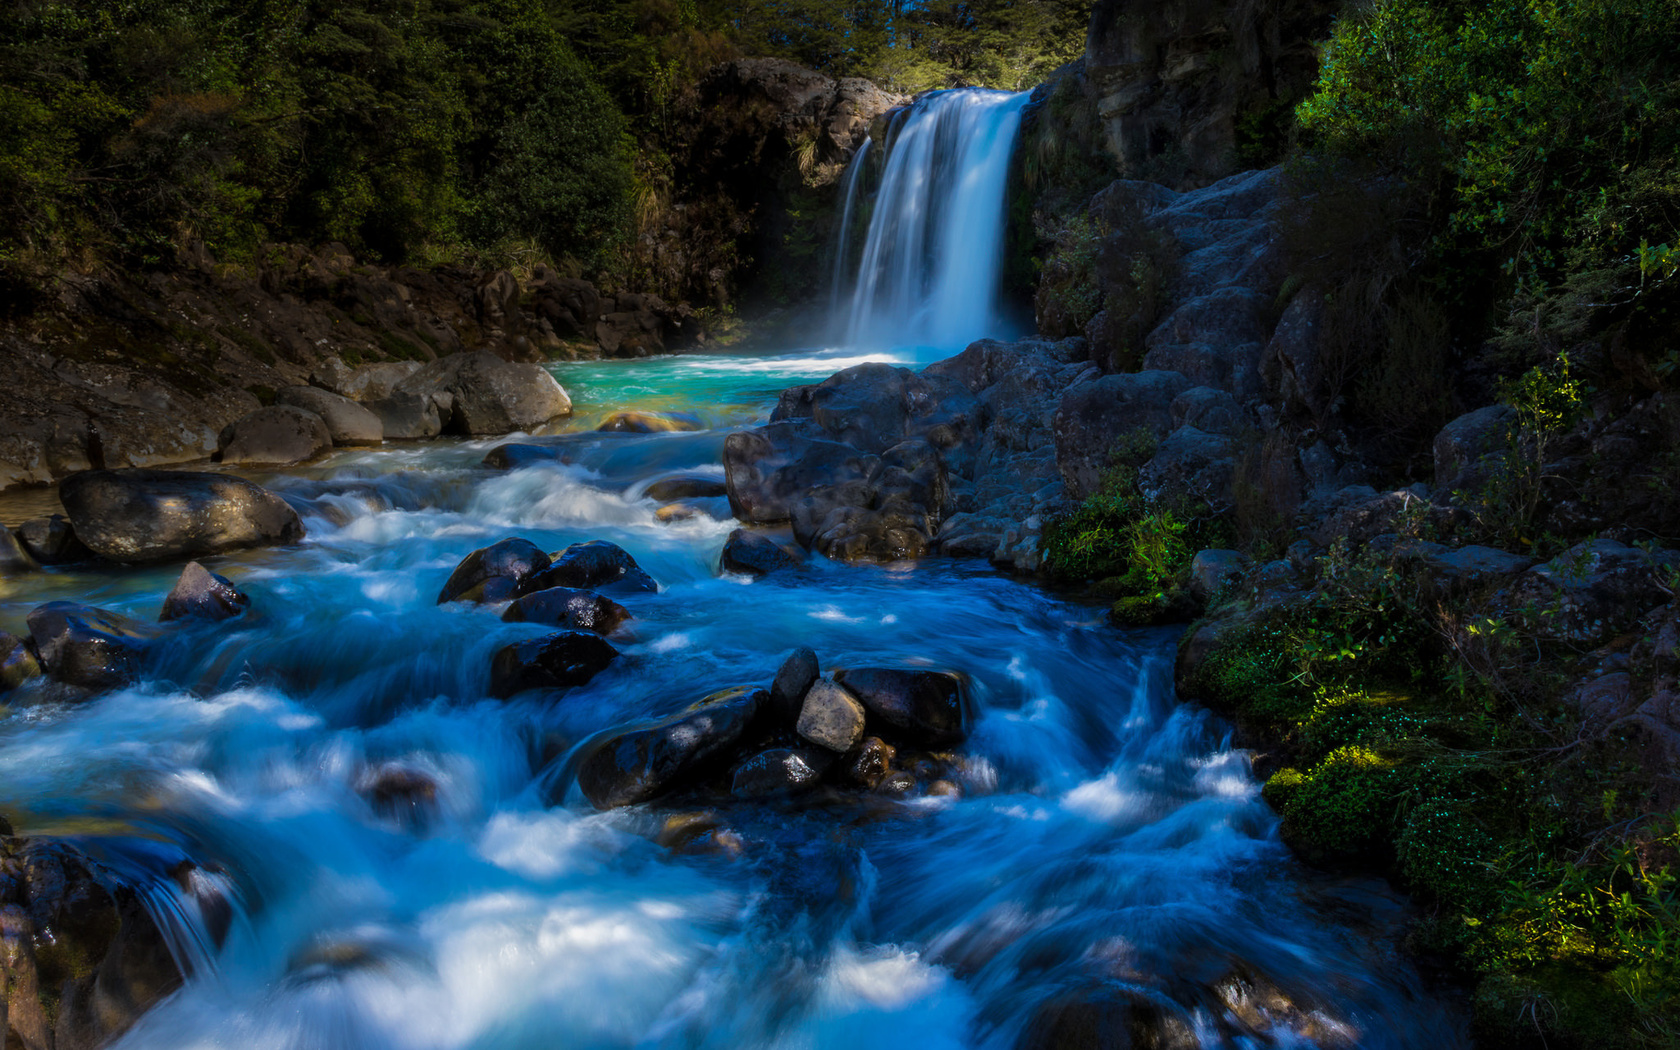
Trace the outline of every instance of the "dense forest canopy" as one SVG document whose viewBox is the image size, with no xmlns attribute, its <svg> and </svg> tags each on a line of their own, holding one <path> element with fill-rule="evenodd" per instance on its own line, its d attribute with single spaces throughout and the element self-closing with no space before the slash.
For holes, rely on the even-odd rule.
<svg viewBox="0 0 1680 1050">
<path fill-rule="evenodd" d="M 360 254 L 386 261 L 437 261 L 469 252 L 531 252 L 598 265 L 623 238 L 632 217 L 638 153 L 657 153 L 673 108 L 706 67 L 738 55 L 785 56 L 835 75 L 868 75 L 905 92 L 961 83 L 1021 88 L 1080 53 L 1089 6 L 1069 0 L 1018 0 L 996 3 L 774 0 L 727 4 L 698 0 L 195 0 L 10 0 L 0 30 L 0 268 L 17 276 L 105 256 L 143 264 L 170 260 L 181 245 L 198 240 L 223 259 L 249 258 L 266 241 L 342 242 Z"/>
</svg>

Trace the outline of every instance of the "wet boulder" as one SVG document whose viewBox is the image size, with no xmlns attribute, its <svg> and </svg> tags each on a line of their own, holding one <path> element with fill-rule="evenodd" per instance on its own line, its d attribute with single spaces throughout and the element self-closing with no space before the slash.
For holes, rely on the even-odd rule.
<svg viewBox="0 0 1680 1050">
<path fill-rule="evenodd" d="M 513 601 L 503 613 L 502 620 L 509 622 L 529 622 L 593 632 L 604 636 L 610 634 L 632 615 L 623 606 L 594 591 L 576 588 L 554 587 L 529 593 Z"/>
<path fill-rule="evenodd" d="M 896 749 L 878 737 L 868 737 L 861 741 L 857 748 L 843 757 L 842 761 L 845 778 L 857 786 L 867 789 L 876 789 L 893 771 L 892 767 L 896 754 Z"/>
<path fill-rule="evenodd" d="M 924 439 L 907 439 L 877 454 L 826 438 L 806 420 L 792 420 L 729 435 L 724 446 L 725 473 L 731 510 L 743 522 L 764 524 L 791 522 L 796 540 L 803 546 L 840 559 L 887 561 L 917 557 L 932 545 L 950 498 L 948 474 L 938 449 Z"/>
<path fill-rule="evenodd" d="M 336 446 L 380 445 L 383 441 L 384 429 L 380 417 L 365 407 L 347 398 L 331 392 L 310 386 L 295 386 L 281 389 L 275 399 L 282 405 L 294 406 L 318 416 L 326 425 L 332 444 Z"/>
<path fill-rule="evenodd" d="M 591 631 L 563 630 L 552 634 L 502 647 L 492 659 L 490 695 L 504 699 L 529 689 L 561 689 L 584 685 L 608 666 L 619 654 L 616 648 Z"/>
<path fill-rule="evenodd" d="M 163 622 L 187 618 L 214 621 L 226 620 L 238 616 L 250 606 L 250 598 L 225 577 L 210 571 L 195 561 L 187 564 L 173 589 L 165 598 L 159 620 Z"/>
<path fill-rule="evenodd" d="M 646 726 L 604 734 L 579 768 L 577 779 L 580 790 L 597 809 L 605 810 L 646 801 L 693 781 L 732 751 L 767 702 L 768 694 L 761 690 L 730 690 L 707 698 L 688 710 Z"/>
<path fill-rule="evenodd" d="M 511 470 L 546 463 L 568 462 L 565 449 L 559 445 L 512 442 L 492 449 L 483 459 L 482 465 L 490 469 Z"/>
<path fill-rule="evenodd" d="M 881 469 L 880 458 L 840 442 L 826 439 L 806 423 L 791 421 L 731 434 L 725 439 L 724 456 L 726 491 L 733 514 L 744 523 L 777 524 L 793 519 L 792 503 L 816 489 L 843 489 L 856 492 L 855 502 L 866 506 L 870 498 L 869 484 Z"/>
<path fill-rule="evenodd" d="M 289 405 L 274 405 L 249 413 L 225 427 L 219 436 L 218 447 L 221 462 L 232 465 L 285 466 L 311 459 L 329 450 L 333 444 L 327 425 L 317 414 Z"/>
<path fill-rule="evenodd" d="M 880 668 L 858 668 L 834 672 L 833 680 L 860 701 L 870 717 L 911 743 L 928 747 L 944 747 L 959 743 L 967 738 L 971 714 L 965 679 L 951 672 Z"/>
<path fill-rule="evenodd" d="M 14 534 L 8 529 L 0 524 L 0 576 L 16 575 L 37 570 L 39 565 Z"/>
<path fill-rule="evenodd" d="M 305 532 L 297 513 L 281 498 L 244 479 L 222 474 L 129 469 L 85 471 L 69 476 L 60 485 L 60 497 L 77 537 L 98 556 L 118 561 L 143 562 L 221 553 L 246 548 L 300 542 Z"/>
<path fill-rule="evenodd" d="M 791 652 L 777 671 L 770 688 L 769 701 L 772 716 L 778 726 L 794 726 L 799 716 L 805 695 L 818 678 L 820 670 L 817 655 L 809 648 L 801 647 Z"/>
<path fill-rule="evenodd" d="M 701 430 L 703 426 L 697 416 L 685 412 L 626 411 L 616 413 L 608 417 L 596 430 L 604 432 L 637 433 L 691 432 Z"/>
<path fill-rule="evenodd" d="M 735 767 L 731 775 L 731 794 L 741 799 L 757 799 L 791 795 L 807 791 L 819 785 L 825 773 L 834 763 L 836 756 L 819 748 L 770 748 L 744 760 Z"/>
<path fill-rule="evenodd" d="M 513 537 L 470 552 L 455 568 L 440 592 L 437 603 L 441 605 L 453 601 L 496 602 L 509 600 L 528 589 L 525 583 L 550 566 L 550 557 L 526 539 Z"/>
<path fill-rule="evenodd" d="M 36 607 L 27 617 L 31 641 L 47 673 L 58 681 L 94 691 L 119 687 L 134 679 L 140 671 L 147 643 L 154 637 L 154 631 L 129 618 L 99 608 L 70 601 L 55 601 Z"/>
<path fill-rule="evenodd" d="M 0 631 L 0 695 L 15 689 L 42 674 L 42 667 L 34 651 L 25 640 Z"/>
<path fill-rule="evenodd" d="M 657 592 L 658 584 L 638 566 L 633 557 L 621 547 L 607 541 L 596 540 L 573 544 L 550 555 L 551 565 L 534 576 L 526 590 L 531 591 L 555 587 L 590 589 L 615 588 L 624 591 Z"/>
<path fill-rule="evenodd" d="M 723 497 L 727 495 L 727 486 L 722 478 L 708 474 L 683 474 L 659 479 L 650 484 L 644 492 L 647 498 L 663 503 L 681 500 Z"/>
<path fill-rule="evenodd" d="M 393 391 L 433 396 L 448 395 L 452 409 L 446 431 L 470 435 L 491 435 L 531 429 L 571 413 L 571 401 L 554 377 L 537 364 L 507 362 L 487 351 L 451 355 L 430 362 L 397 384 Z"/>
<path fill-rule="evenodd" d="M 69 843 L 43 839 L 9 837 L 0 842 L 0 964 L 8 991 L 3 1012 L 9 1045 L 76 1050 L 109 1045 L 155 1004 L 179 987 L 183 978 L 164 936 L 144 906 L 141 887 L 101 865 Z M 66 974 L 64 960 L 76 961 Z"/>
<path fill-rule="evenodd" d="M 863 704 L 845 688 L 828 679 L 819 678 L 812 684 L 803 697 L 795 729 L 801 737 L 832 752 L 842 753 L 850 750 L 860 742 L 864 734 L 866 714 Z"/>
<path fill-rule="evenodd" d="M 50 566 L 79 563 L 91 560 L 95 556 L 78 538 L 69 519 L 59 513 L 46 517 L 31 519 L 22 523 L 15 531 L 18 540 L 26 551 L 40 564 Z"/>
<path fill-rule="evenodd" d="M 809 419 L 826 437 L 869 453 L 879 454 L 907 440 L 922 440 L 938 450 L 951 469 L 961 471 L 971 462 L 985 414 L 971 391 L 959 379 L 936 372 L 918 372 L 882 363 L 866 363 L 841 370 L 820 383 L 784 391 L 770 420 Z"/>
<path fill-rule="evenodd" d="M 802 560 L 768 537 L 745 529 L 736 529 L 729 535 L 722 550 L 720 565 L 723 571 L 747 575 L 762 576 L 778 570 L 798 566 Z"/>
</svg>

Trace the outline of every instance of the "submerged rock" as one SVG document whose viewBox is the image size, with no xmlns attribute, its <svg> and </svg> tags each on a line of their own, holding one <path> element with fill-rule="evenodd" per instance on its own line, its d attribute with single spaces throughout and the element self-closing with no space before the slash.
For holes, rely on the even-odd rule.
<svg viewBox="0 0 1680 1050">
<path fill-rule="evenodd" d="M 493 602 L 509 600 L 526 589 L 525 582 L 549 567 L 550 557 L 526 539 L 512 537 L 470 552 L 455 568 L 438 595 L 437 605 L 455 601 Z"/>
<path fill-rule="evenodd" d="M 834 760 L 834 755 L 817 748 L 771 748 L 749 757 L 736 766 L 731 775 L 731 792 L 736 798 L 754 799 L 789 795 L 809 790 L 817 786 Z"/>
<path fill-rule="evenodd" d="M 735 529 L 727 538 L 720 557 L 720 566 L 723 571 L 747 575 L 762 576 L 778 570 L 798 566 L 801 560 L 770 538 L 746 529 Z"/>
<path fill-rule="evenodd" d="M 188 563 L 177 583 L 165 599 L 159 620 L 165 622 L 188 617 L 214 621 L 224 620 L 238 616 L 250 606 L 250 598 L 226 578 L 208 570 L 197 561 Z"/>
<path fill-rule="evenodd" d="M 834 672 L 834 680 L 860 701 L 870 716 L 900 732 L 908 739 L 921 746 L 942 747 L 959 743 L 967 737 L 970 718 L 970 706 L 963 676 L 948 672 L 875 668 L 860 668 Z"/>
<path fill-rule="evenodd" d="M 77 536 L 69 519 L 62 515 L 56 514 L 47 517 L 31 519 L 21 524 L 15 531 L 18 540 L 26 551 L 40 564 L 49 566 L 78 563 L 90 560 L 95 556 Z"/>
<path fill-rule="evenodd" d="M 618 650 L 598 635 L 589 631 L 563 630 L 543 637 L 513 644 L 500 649 L 492 660 L 490 695 L 504 699 L 529 689 L 561 689 L 586 684 L 619 656 Z"/>
<path fill-rule="evenodd" d="M 616 413 L 606 419 L 596 430 L 605 432 L 646 433 L 675 432 L 691 432 L 701 430 L 702 425 L 699 419 L 691 413 L 679 412 L 628 411 Z"/>
<path fill-rule="evenodd" d="M 54 601 L 31 610 L 27 621 L 33 646 L 48 674 L 57 680 L 89 690 L 104 690 L 124 685 L 139 674 L 147 642 L 153 637 L 153 631 L 125 616 L 73 601 Z"/>
<path fill-rule="evenodd" d="M 531 622 L 589 631 L 602 635 L 610 634 L 632 615 L 623 606 L 593 591 L 575 588 L 553 587 L 524 595 L 510 604 L 501 618 L 509 622 Z"/>
<path fill-rule="evenodd" d="M 663 503 L 683 500 L 724 497 L 727 493 L 727 486 L 722 478 L 705 474 L 686 474 L 662 478 L 650 484 L 644 492 L 647 498 Z"/>
<path fill-rule="evenodd" d="M 611 733 L 603 737 L 579 768 L 577 782 L 585 797 L 598 809 L 609 809 L 646 801 L 686 783 L 706 769 L 714 760 L 721 760 L 744 734 L 769 696 L 763 689 L 727 691 L 707 698 L 689 710 L 647 726 Z"/>
<path fill-rule="evenodd" d="M 127 469 L 77 472 L 64 480 L 58 493 L 77 536 L 95 554 L 117 561 L 143 562 L 221 553 L 237 549 L 299 542 L 306 532 L 296 512 L 279 497 L 244 479 L 224 474 Z"/>
<path fill-rule="evenodd" d="M 617 588 L 622 590 L 654 592 L 658 590 L 657 582 L 637 565 L 633 557 L 621 547 L 607 541 L 596 540 L 574 544 L 550 555 L 552 564 L 533 578 L 527 591 L 557 587 L 589 589 Z"/>
<path fill-rule="evenodd" d="M 334 444 L 326 423 L 316 414 L 291 405 L 275 405 L 247 414 L 223 429 L 218 442 L 220 460 L 227 464 L 266 466 L 285 466 L 309 460 L 329 450 Z"/>
</svg>

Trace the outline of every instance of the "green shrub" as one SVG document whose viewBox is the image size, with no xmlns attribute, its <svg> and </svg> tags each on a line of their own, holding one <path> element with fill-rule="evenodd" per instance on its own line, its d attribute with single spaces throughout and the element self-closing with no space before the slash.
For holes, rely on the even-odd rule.
<svg viewBox="0 0 1680 1050">
<path fill-rule="evenodd" d="M 1375 863 L 1390 846 L 1396 792 L 1392 764 L 1366 748 L 1348 745 L 1332 751 L 1306 773 L 1289 767 L 1273 775 L 1265 785 L 1264 796 L 1282 816 L 1284 836 L 1309 859 L 1319 862 L 1360 861 Z"/>
</svg>

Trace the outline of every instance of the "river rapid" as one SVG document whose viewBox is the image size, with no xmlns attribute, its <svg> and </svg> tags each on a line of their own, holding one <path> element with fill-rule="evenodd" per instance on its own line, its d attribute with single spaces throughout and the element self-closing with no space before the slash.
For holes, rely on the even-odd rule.
<svg viewBox="0 0 1680 1050">
<path fill-rule="evenodd" d="M 23 834 L 58 833 L 158 889 L 150 895 L 192 977 L 119 1041 L 130 1048 L 918 1047 L 1119 1046 L 1117 1028 L 1093 1036 L 1122 1002 L 1177 1046 L 1465 1046 L 1461 1019 L 1432 999 L 1381 936 L 1404 905 L 1380 886 L 1310 875 L 1290 858 L 1244 754 L 1218 720 L 1172 695 L 1173 631 L 1118 631 L 1090 608 L 966 561 L 861 568 L 822 562 L 757 580 L 718 574 L 719 551 L 733 523 L 708 516 L 665 524 L 641 490 L 670 471 L 717 471 L 727 430 L 763 420 L 784 386 L 819 379 L 859 358 L 831 351 L 555 365 L 579 412 L 560 427 L 571 460 L 497 472 L 478 463 L 499 441 L 449 440 L 347 452 L 283 475 L 255 476 L 299 507 L 310 533 L 302 545 L 210 560 L 254 599 L 245 617 L 174 633 L 145 681 L 76 706 L 12 707 L 0 721 L 0 807 Z M 864 664 L 941 667 L 971 674 L 979 710 L 959 795 L 909 801 L 737 803 L 720 811 L 711 849 L 670 849 L 656 841 L 669 812 L 651 804 L 597 814 L 567 781 L 569 749 L 600 729 L 678 709 L 724 686 L 767 683 L 787 651 L 805 644 L 829 667 Z M 550 551 L 589 538 L 620 543 L 661 583 L 659 593 L 619 596 L 636 618 L 612 638 L 625 656 L 581 689 L 487 699 L 491 653 L 549 628 L 501 622 L 496 608 L 435 602 L 444 579 L 469 550 L 519 535 Z M 4 583 L 0 627 L 15 630 L 38 602 L 73 597 L 151 621 L 180 566 L 58 570 Z M 216 872 L 234 912 L 220 947 L 159 870 L 181 852 Z M 692 434 L 590 434 L 608 410 L 689 410 L 708 427 Z M 370 802 L 366 778 L 392 764 L 433 780 L 435 801 L 414 811 Z"/>
</svg>

